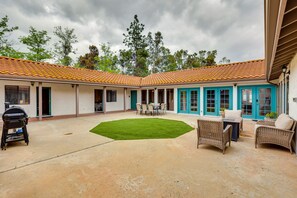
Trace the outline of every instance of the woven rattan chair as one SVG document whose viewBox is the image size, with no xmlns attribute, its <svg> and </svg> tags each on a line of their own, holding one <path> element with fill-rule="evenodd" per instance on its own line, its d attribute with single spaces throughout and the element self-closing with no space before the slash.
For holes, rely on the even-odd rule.
<svg viewBox="0 0 297 198">
<path fill-rule="evenodd" d="M 209 144 L 218 148 L 222 150 L 224 155 L 224 152 L 225 154 L 226 145 L 229 141 L 229 146 L 231 146 L 231 142 L 232 126 L 228 125 L 224 130 L 223 125 L 223 121 L 218 121 L 202 120 L 198 119 L 197 121 L 198 125 L 197 130 L 197 135 L 198 139 L 197 143 L 197 147 L 198 149 L 200 144 Z"/>
<path fill-rule="evenodd" d="M 291 146 L 292 139 L 294 135 L 297 122 L 296 123 L 295 119 L 291 129 L 287 130 L 279 129 L 275 127 L 275 122 L 271 121 L 259 121 L 258 120 L 257 125 L 261 125 L 256 129 L 255 134 L 255 147 L 256 149 L 259 144 L 273 144 L 281 146 L 289 149 L 292 154 L 292 144 Z"/>
<path fill-rule="evenodd" d="M 142 107 L 142 113 L 146 114 L 147 112 L 147 104 L 143 104 L 141 105 Z"/>
<path fill-rule="evenodd" d="M 141 104 L 137 103 L 136 106 L 136 114 L 142 114 L 142 111 Z"/>
<path fill-rule="evenodd" d="M 154 108 L 153 104 L 149 104 L 148 107 L 147 113 L 153 115 L 154 113 Z"/>
</svg>

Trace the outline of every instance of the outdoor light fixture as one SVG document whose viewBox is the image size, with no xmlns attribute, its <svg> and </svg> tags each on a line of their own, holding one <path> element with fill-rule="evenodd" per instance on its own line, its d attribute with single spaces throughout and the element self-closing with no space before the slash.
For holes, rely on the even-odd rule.
<svg viewBox="0 0 297 198">
<path fill-rule="evenodd" d="M 34 86 L 35 82 L 32 81 L 31 84 L 31 86 Z"/>
<path fill-rule="evenodd" d="M 287 70 L 287 66 L 285 65 L 283 65 L 282 68 L 282 73 L 286 74 Z"/>
<path fill-rule="evenodd" d="M 73 87 L 71 88 L 74 88 L 74 84 L 70 85 Z"/>
</svg>

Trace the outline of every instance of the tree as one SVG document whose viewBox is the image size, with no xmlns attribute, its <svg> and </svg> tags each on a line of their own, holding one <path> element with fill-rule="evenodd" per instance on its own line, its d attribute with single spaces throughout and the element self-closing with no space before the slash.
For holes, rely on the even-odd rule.
<svg viewBox="0 0 297 198">
<path fill-rule="evenodd" d="M 27 36 L 20 37 L 20 41 L 24 44 L 26 45 L 30 52 L 26 53 L 26 58 L 30 60 L 37 61 L 43 61 L 43 60 L 52 58 L 52 55 L 50 51 L 46 49 L 46 47 L 51 38 L 47 35 L 47 31 L 44 30 L 40 31 L 39 31 L 32 27 L 30 27 L 29 31 L 29 35 Z"/>
<path fill-rule="evenodd" d="M 147 38 L 147 42 L 149 49 L 148 65 L 151 66 L 151 73 L 157 73 L 162 71 L 162 59 L 161 55 L 162 51 L 161 50 L 163 46 L 164 46 L 162 33 L 158 31 L 155 34 L 153 39 L 152 34 L 153 33 L 149 32 Z"/>
<path fill-rule="evenodd" d="M 137 15 L 134 16 L 134 21 L 132 22 L 131 23 L 129 28 L 127 28 L 127 34 L 123 34 L 124 38 L 123 43 L 131 50 L 132 54 L 132 60 L 134 64 L 135 69 L 131 69 L 133 73 L 133 75 L 138 76 L 146 76 L 148 73 L 148 68 L 146 64 L 147 56 L 148 58 L 148 53 L 146 49 L 147 45 L 146 41 L 146 37 L 142 33 L 144 30 L 144 24 L 140 23 L 138 19 Z"/>
<path fill-rule="evenodd" d="M 73 44 L 77 43 L 77 37 L 74 33 L 74 29 L 64 28 L 64 31 L 61 26 L 56 26 L 55 29 L 53 33 L 59 38 L 58 42 L 57 42 L 54 44 L 55 48 L 55 54 L 57 61 L 57 63 L 68 66 L 72 64 L 72 59 L 69 55 L 70 53 L 74 53 L 74 55 L 76 51 L 73 47 Z"/>
<path fill-rule="evenodd" d="M 226 64 L 230 63 L 230 59 L 228 59 L 225 57 L 223 57 L 219 62 L 219 64 Z"/>
<path fill-rule="evenodd" d="M 111 72 L 114 73 L 119 73 L 120 71 L 118 67 L 117 66 L 118 61 L 118 57 L 116 56 L 114 52 L 112 52 L 110 47 L 109 43 L 105 44 L 104 43 L 100 45 L 101 55 L 96 57 L 97 62 L 96 67 L 98 70 Z"/>
<path fill-rule="evenodd" d="M 206 66 L 211 66 L 216 65 L 216 61 L 215 61 L 217 54 L 217 50 L 211 50 L 213 51 L 208 51 L 206 54 L 205 63 L 206 61 Z"/>
<path fill-rule="evenodd" d="M 12 46 L 13 42 L 12 41 L 8 41 L 8 38 L 9 34 L 16 30 L 18 30 L 18 26 L 9 27 L 8 25 L 8 21 L 9 19 L 7 15 L 0 19 L 0 55 L 2 56 L 6 56 L 16 58 L 23 58 L 23 53 L 16 51 Z"/>
<path fill-rule="evenodd" d="M 133 56 L 132 58 L 133 54 L 131 50 L 120 49 L 122 50 L 119 50 L 119 56 L 118 61 L 121 67 L 122 73 L 123 74 L 133 75 L 134 71 L 133 60 Z"/>
<path fill-rule="evenodd" d="M 185 50 L 182 49 L 177 51 L 174 53 L 175 61 L 176 59 L 177 69 L 179 70 L 186 69 L 185 64 L 184 64 L 188 56 L 188 52 L 189 51 Z"/>
<path fill-rule="evenodd" d="M 78 60 L 79 67 L 81 67 L 89 69 L 94 70 L 96 69 L 96 65 L 98 61 L 96 60 L 96 57 L 100 56 L 99 55 L 99 51 L 97 47 L 93 45 L 90 45 L 89 48 L 90 52 L 85 54 L 84 56 L 80 56 Z"/>
</svg>

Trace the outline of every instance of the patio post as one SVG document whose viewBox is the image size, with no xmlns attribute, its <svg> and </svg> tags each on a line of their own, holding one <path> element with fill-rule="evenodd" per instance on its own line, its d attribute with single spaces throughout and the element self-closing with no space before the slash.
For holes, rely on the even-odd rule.
<svg viewBox="0 0 297 198">
<path fill-rule="evenodd" d="M 238 99 L 237 101 L 238 95 L 237 85 L 236 82 L 233 86 L 233 110 L 237 110 L 238 108 Z"/>
<path fill-rule="evenodd" d="M 164 88 L 164 105 L 165 103 L 167 107 L 167 90 L 168 89 Z"/>
<path fill-rule="evenodd" d="M 154 104 L 156 105 L 158 102 L 158 88 L 154 88 Z"/>
<path fill-rule="evenodd" d="M 202 85 L 200 88 L 200 116 L 203 116 L 204 112 L 204 88 Z"/>
<path fill-rule="evenodd" d="M 150 103 L 149 102 L 149 90 L 147 88 L 146 92 L 147 90 L 146 99 L 146 104 Z"/>
<path fill-rule="evenodd" d="M 107 96 L 106 91 L 106 86 L 104 86 L 103 89 L 103 113 L 106 114 L 106 94 Z"/>
<path fill-rule="evenodd" d="M 38 93 L 39 91 L 38 96 L 38 102 L 39 102 L 38 106 L 39 120 L 40 121 L 42 121 L 42 82 L 39 82 L 38 85 Z"/>
<path fill-rule="evenodd" d="M 126 111 L 126 98 L 127 92 L 127 88 L 124 88 L 124 101 L 123 99 L 124 103 L 124 111 Z"/>
<path fill-rule="evenodd" d="M 80 116 L 79 115 L 79 86 L 77 83 L 75 86 L 75 96 L 76 110 L 76 117 Z"/>
</svg>

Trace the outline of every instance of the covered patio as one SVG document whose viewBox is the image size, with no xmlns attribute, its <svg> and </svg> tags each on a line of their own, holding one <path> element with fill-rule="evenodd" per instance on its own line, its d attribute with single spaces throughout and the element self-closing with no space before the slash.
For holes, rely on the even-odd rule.
<svg viewBox="0 0 297 198">
<path fill-rule="evenodd" d="M 226 154 L 222 155 L 221 151 L 211 146 L 202 146 L 196 150 L 197 135 L 195 130 L 173 139 L 139 140 L 116 141 L 88 132 L 93 127 L 100 122 L 128 118 L 144 118 L 132 112 L 124 112 L 122 113 L 111 113 L 82 117 L 29 123 L 28 128 L 30 135 L 30 146 L 20 143 L 9 146 L 6 151 L 1 152 L 0 159 L 0 165 L 1 197 L 44 197 L 55 196 L 88 197 L 100 196 L 109 197 L 234 197 L 265 197 L 268 193 L 272 197 L 294 197 L 297 192 L 297 174 L 294 170 L 297 165 L 296 157 L 283 148 L 275 146 L 261 146 L 255 150 L 253 134 L 254 121 L 244 120 L 244 128 L 238 142 L 232 142 L 231 147 L 226 149 Z M 192 115 L 185 115 L 169 113 L 161 118 L 181 120 L 195 127 L 198 116 Z"/>
</svg>

